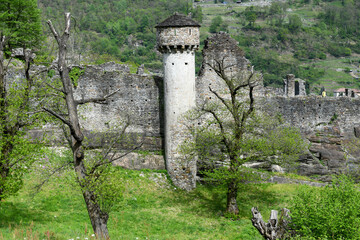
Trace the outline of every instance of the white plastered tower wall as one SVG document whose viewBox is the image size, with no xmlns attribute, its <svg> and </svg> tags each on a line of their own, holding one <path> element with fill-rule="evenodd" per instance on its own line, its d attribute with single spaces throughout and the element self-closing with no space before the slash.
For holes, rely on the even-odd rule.
<svg viewBox="0 0 360 240">
<path fill-rule="evenodd" d="M 195 73 L 195 51 L 199 45 L 199 29 L 200 25 L 188 17 L 179 14 L 175 14 L 164 21 L 157 26 L 157 40 L 158 50 L 163 53 L 164 75 L 165 120 L 165 150 L 166 168 L 174 184 L 182 189 L 191 190 L 196 186 L 196 159 L 186 159 L 180 152 L 179 148 L 183 142 L 191 136 L 189 136 L 183 116 L 186 112 L 192 109 L 196 106 Z"/>
</svg>

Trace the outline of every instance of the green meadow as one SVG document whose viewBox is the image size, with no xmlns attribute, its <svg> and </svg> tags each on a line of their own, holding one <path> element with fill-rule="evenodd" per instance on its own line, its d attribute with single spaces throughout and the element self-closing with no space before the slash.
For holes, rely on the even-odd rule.
<svg viewBox="0 0 360 240">
<path fill-rule="evenodd" d="M 257 206 L 267 221 L 271 209 L 280 209 L 287 206 L 291 202 L 291 198 L 296 191 L 298 185 L 284 184 L 247 184 L 243 186 L 238 196 L 238 201 L 241 213 L 238 219 L 230 219 L 223 216 L 226 202 L 225 188 L 221 186 L 199 184 L 194 191 L 188 192 L 178 189 L 171 184 L 164 171 L 139 171 L 117 168 L 118 184 L 123 185 L 122 199 L 110 214 L 108 225 L 111 239 L 233 239 L 263 239 L 251 223 L 251 207 Z M 44 184 L 40 190 L 36 190 L 36 186 L 43 181 L 47 171 L 46 166 L 37 162 L 32 170 L 24 180 L 24 186 L 18 194 L 2 201 L 0 207 L 0 240 L 21 239 L 33 240 L 40 239 L 95 239 L 81 192 L 74 179 L 73 171 L 69 169 L 55 174 Z"/>
</svg>

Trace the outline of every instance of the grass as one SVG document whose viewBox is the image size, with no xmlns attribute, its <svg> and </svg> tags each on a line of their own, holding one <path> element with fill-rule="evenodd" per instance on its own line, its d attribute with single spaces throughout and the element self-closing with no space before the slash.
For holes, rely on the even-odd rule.
<svg viewBox="0 0 360 240">
<path fill-rule="evenodd" d="M 288 184 L 248 184 L 243 186 L 239 192 L 238 198 L 239 206 L 241 210 L 239 219 L 235 220 L 228 219 L 223 216 L 226 200 L 225 188 L 219 186 L 199 185 L 193 192 L 187 192 L 177 189 L 167 181 L 150 181 L 149 178 L 155 174 L 151 171 L 132 171 L 119 168 L 117 172 L 119 181 L 125 188 L 123 195 L 123 201 L 119 202 L 117 210 L 111 213 L 108 225 L 112 239 L 246 239 L 263 239 L 251 223 L 251 207 L 257 206 L 267 220 L 271 209 L 279 209 L 287 206 L 292 196 L 296 192 L 297 186 Z M 38 168 L 26 176 L 24 188 L 17 195 L 0 203 L 0 240 L 23 239 L 93 239 L 91 226 L 80 190 L 75 183 L 72 171 L 69 169 L 53 178 L 46 184 L 40 192 L 35 195 L 33 189 L 43 174 Z"/>
<path fill-rule="evenodd" d="M 336 89 L 343 87 L 354 88 L 360 88 L 359 80 L 354 79 L 349 73 L 344 72 L 345 68 L 355 69 L 359 69 L 358 62 L 358 57 L 349 57 L 347 58 L 340 58 L 324 60 L 318 61 L 312 64 L 316 67 L 325 69 L 325 73 L 318 81 L 317 85 L 325 87 L 327 91 L 331 92 Z M 353 60 L 351 64 L 349 60 Z"/>
</svg>

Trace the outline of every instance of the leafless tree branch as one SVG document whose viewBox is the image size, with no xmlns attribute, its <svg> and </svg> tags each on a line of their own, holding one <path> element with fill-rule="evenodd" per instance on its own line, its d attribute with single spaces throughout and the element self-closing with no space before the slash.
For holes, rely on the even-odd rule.
<svg viewBox="0 0 360 240">
<path fill-rule="evenodd" d="M 45 83 L 47 86 L 56 91 L 60 92 L 64 94 L 66 94 L 65 91 L 52 86 L 53 85 L 51 85 L 47 83 Z"/>
<path fill-rule="evenodd" d="M 60 171 L 71 164 L 71 162 L 67 162 L 65 163 L 61 166 L 55 169 L 47 176 L 45 180 L 44 180 L 39 184 L 37 184 L 34 188 L 36 192 L 39 192 L 44 184 L 47 183 L 54 174 Z"/>
<path fill-rule="evenodd" d="M 60 39 L 59 40 L 59 36 L 52 23 L 51 20 L 48 20 L 47 23 L 49 26 L 49 27 L 53 34 L 56 41 L 59 43 Z"/>
<path fill-rule="evenodd" d="M 71 125 L 69 121 L 64 118 L 59 114 L 50 109 L 48 109 L 44 107 L 43 106 L 43 110 L 44 110 L 60 120 L 65 124 L 70 127 L 72 127 L 69 125 Z"/>
</svg>

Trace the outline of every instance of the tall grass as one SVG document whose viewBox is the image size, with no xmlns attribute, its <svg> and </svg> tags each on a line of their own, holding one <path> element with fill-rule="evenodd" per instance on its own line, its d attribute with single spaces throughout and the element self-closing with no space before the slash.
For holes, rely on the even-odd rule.
<svg viewBox="0 0 360 240">
<path fill-rule="evenodd" d="M 244 185 L 238 196 L 241 211 L 239 219 L 234 220 L 223 217 L 226 200 L 225 188 L 221 186 L 199 185 L 193 192 L 188 192 L 178 189 L 169 183 L 162 173 L 156 173 L 149 171 L 134 171 L 118 168 L 119 183 L 125 186 L 123 201 L 118 203 L 117 210 L 110 214 L 109 225 L 109 231 L 112 239 L 251 239 L 262 239 L 251 223 L 251 207 L 258 206 L 267 219 L 271 209 L 278 209 L 285 207 L 290 198 L 296 191 L 296 186 L 290 185 L 258 184 L 250 184 Z M 0 209 L 0 240 L 17 239 L 94 239 L 92 229 L 81 193 L 73 179 L 71 168 L 57 175 L 44 185 L 41 191 L 35 194 L 33 189 L 42 177 L 39 169 L 29 174 L 25 180 L 26 184 L 18 195 L 1 202 Z"/>
</svg>

